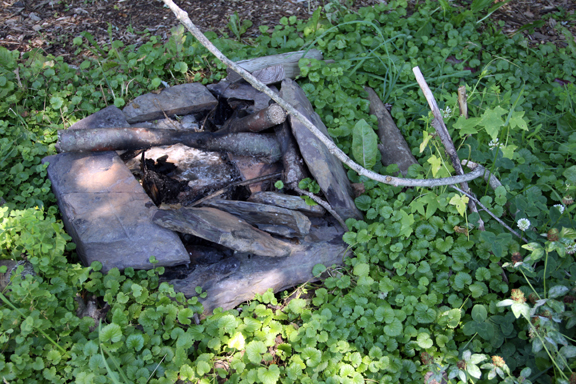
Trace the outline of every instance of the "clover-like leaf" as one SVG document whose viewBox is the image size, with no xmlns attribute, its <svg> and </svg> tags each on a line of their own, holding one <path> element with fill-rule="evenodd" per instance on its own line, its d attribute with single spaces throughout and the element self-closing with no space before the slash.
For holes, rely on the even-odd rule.
<svg viewBox="0 0 576 384">
<path fill-rule="evenodd" d="M 132 348 L 137 351 L 139 351 L 143 348 L 144 344 L 144 339 L 142 335 L 138 333 L 134 333 L 129 336 L 126 340 L 126 345 L 128 348 Z"/>
<path fill-rule="evenodd" d="M 242 333 L 241 332 L 237 332 L 229 339 L 228 344 L 228 348 L 233 348 L 239 350 L 243 350 L 245 346 L 245 339 Z"/>
</svg>

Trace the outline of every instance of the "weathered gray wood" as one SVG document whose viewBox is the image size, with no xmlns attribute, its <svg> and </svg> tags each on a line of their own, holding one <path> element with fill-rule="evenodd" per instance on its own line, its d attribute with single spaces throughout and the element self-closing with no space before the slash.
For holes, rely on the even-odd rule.
<svg viewBox="0 0 576 384">
<path fill-rule="evenodd" d="M 257 229 L 233 215 L 214 208 L 201 207 L 199 208 L 181 208 L 177 210 L 158 210 L 153 219 L 154 223 L 170 230 L 193 235 L 224 246 L 239 252 L 245 252 L 260 256 L 277 257 L 289 256 L 291 249 L 290 244 L 274 238 L 267 233 Z"/>
<path fill-rule="evenodd" d="M 217 101 L 211 93 L 201 83 L 191 83 L 178 85 L 163 89 L 159 94 L 153 93 L 149 93 L 138 97 L 127 104 L 123 111 L 130 124 L 157 119 L 166 116 L 181 115 L 213 109 L 217 104 Z"/>
<path fill-rule="evenodd" d="M 288 189 L 295 189 L 298 185 L 299 181 L 310 176 L 309 174 L 299 150 L 295 139 L 291 131 L 290 126 L 286 121 L 285 123 L 275 128 L 275 132 L 281 148 L 282 154 L 282 162 L 284 169 L 282 180 Z"/>
<path fill-rule="evenodd" d="M 208 85 L 207 88 L 212 92 L 221 97 L 228 99 L 250 100 L 254 102 L 254 112 L 267 108 L 271 100 L 271 98 L 264 93 L 257 90 L 249 84 L 241 83 L 233 83 L 223 80 L 218 83 Z M 277 90 L 274 86 L 269 87 L 277 92 Z"/>
<path fill-rule="evenodd" d="M 311 49 L 307 51 L 297 51 L 245 60 L 238 61 L 236 64 L 247 71 L 253 73 L 253 72 L 262 70 L 268 67 L 280 65 L 284 68 L 285 78 L 294 78 L 300 74 L 298 62 L 301 58 L 309 58 L 318 60 L 322 60 L 323 56 L 322 52 L 315 49 Z M 229 68 L 227 70 L 228 74 L 227 79 L 230 82 L 241 81 L 242 77 Z"/>
<path fill-rule="evenodd" d="M 317 280 L 312 273 L 313 267 L 317 264 L 322 264 L 328 267 L 342 264 L 348 246 L 341 240 L 343 232 L 332 224 L 328 225 L 324 221 L 315 223 L 312 231 L 306 240 L 297 245 L 293 244 L 291 256 L 282 258 L 272 258 L 253 256 L 242 254 L 234 255 L 239 265 L 233 259 L 222 266 L 223 273 L 211 274 L 206 272 L 209 268 L 203 269 L 197 274 L 192 274 L 186 278 L 169 281 L 174 287 L 177 292 L 183 292 L 186 297 L 197 296 L 195 286 L 201 286 L 203 290 L 207 292 L 207 297 L 200 300 L 204 307 L 203 317 L 212 313 L 215 309 L 220 307 L 226 310 L 233 308 L 246 301 L 253 299 L 255 293 L 262 294 L 271 288 L 275 293 L 304 283 Z M 199 278 L 200 273 L 205 279 Z"/>
<path fill-rule="evenodd" d="M 250 224 L 257 227 L 262 230 L 278 234 L 289 237 L 301 237 L 309 233 L 311 224 L 309 219 L 302 213 L 284 208 L 270 205 L 252 202 L 216 199 L 212 199 L 204 203 L 205 205 L 222 210 L 241 218 Z"/>
<path fill-rule="evenodd" d="M 390 114 L 374 90 L 368 87 L 364 87 L 368 94 L 368 98 L 370 102 L 370 113 L 376 116 L 378 120 L 378 135 L 382 144 L 378 145 L 378 147 L 382 156 L 381 161 L 386 166 L 393 164 L 397 164 L 401 173 L 405 176 L 410 165 L 418 163 L 412 154 L 410 148 L 395 123 Z"/>
<path fill-rule="evenodd" d="M 269 162 L 277 162 L 281 157 L 280 146 L 274 134 L 259 134 L 247 132 L 224 134 L 208 132 L 201 132 L 167 129 L 141 128 L 96 128 L 98 129 L 66 130 L 59 130 L 56 148 L 62 152 L 78 152 L 145 149 L 155 146 L 171 145 L 180 143 L 190 147 L 208 151 L 229 152 L 243 155 L 267 158 Z"/>
<path fill-rule="evenodd" d="M 97 260 L 102 263 L 104 273 L 116 267 L 122 270 L 127 267 L 138 269 L 149 269 L 155 266 L 148 261 L 153 254 L 159 262 L 158 266 L 169 266 L 187 263 L 190 259 L 183 245 L 177 235 L 152 223 L 152 217 L 157 209 L 141 186 L 115 152 L 84 153 L 64 153 L 44 158 L 43 163 L 49 162 L 47 171 L 67 231 L 77 246 L 76 250 L 82 263 L 86 266 Z"/>
<path fill-rule="evenodd" d="M 307 204 L 303 198 L 274 192 L 258 192 L 252 194 L 248 200 L 253 202 L 272 205 L 288 209 L 300 211 L 310 216 L 319 217 L 323 216 L 326 212 L 321 206 L 317 205 L 311 206 Z"/>
<path fill-rule="evenodd" d="M 275 65 L 273 66 L 267 67 L 260 70 L 254 71 L 252 74 L 260 81 L 265 84 L 271 84 L 280 82 L 286 78 L 286 74 L 283 65 Z"/>
<path fill-rule="evenodd" d="M 255 157 L 235 155 L 231 153 L 228 153 L 229 160 L 236 168 L 240 175 L 241 179 L 245 181 L 261 177 L 278 173 L 282 171 L 282 164 L 278 162 L 271 163 Z M 258 182 L 247 185 L 251 192 L 258 192 L 266 189 L 277 180 L 281 177 L 277 178 Z"/>
<path fill-rule="evenodd" d="M 311 174 L 318 183 L 328 202 L 339 216 L 344 219 L 351 218 L 361 219 L 362 215 L 356 207 L 351 196 L 352 192 L 349 180 L 342 164 L 314 134 L 300 121 L 290 116 L 289 118 L 293 133 L 298 143 L 300 151 L 306 163 Z M 303 90 L 292 79 L 287 79 L 282 82 L 281 91 L 281 97 L 298 111 L 308 118 L 325 136 L 329 138 L 327 130 L 317 113 L 315 113 Z"/>
</svg>

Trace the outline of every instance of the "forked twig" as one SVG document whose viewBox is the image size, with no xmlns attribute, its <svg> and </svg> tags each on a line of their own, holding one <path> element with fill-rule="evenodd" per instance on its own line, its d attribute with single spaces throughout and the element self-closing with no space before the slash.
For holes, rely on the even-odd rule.
<svg viewBox="0 0 576 384">
<path fill-rule="evenodd" d="M 240 75 L 257 90 L 263 92 L 285 109 L 289 113 L 300 121 L 324 144 L 331 153 L 357 173 L 379 182 L 395 186 L 430 187 L 457 184 L 464 182 L 469 181 L 481 176 L 481 172 L 472 172 L 468 174 L 439 179 L 406 179 L 389 176 L 384 176 L 368 170 L 353 161 L 313 124 L 302 114 L 278 95 L 248 72 L 234 63 L 219 51 L 192 22 L 187 13 L 180 8 L 171 0 L 162 0 L 173 12 L 177 18 L 198 40 L 198 41 L 227 66 Z"/>
<path fill-rule="evenodd" d="M 485 206 L 477 199 L 472 195 L 464 191 L 457 187 L 453 186 L 450 187 L 454 189 L 461 193 L 462 193 L 467 196 L 472 200 L 474 201 L 486 212 L 499 223 L 507 229 L 514 235 L 522 240 L 526 243 L 528 243 L 528 240 L 524 238 L 515 231 L 496 216 Z"/>
</svg>

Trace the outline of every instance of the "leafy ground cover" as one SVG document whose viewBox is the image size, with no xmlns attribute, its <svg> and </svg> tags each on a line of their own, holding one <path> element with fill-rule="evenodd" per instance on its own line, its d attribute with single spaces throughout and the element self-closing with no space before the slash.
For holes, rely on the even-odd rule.
<svg viewBox="0 0 576 384">
<path fill-rule="evenodd" d="M 410 178 L 443 177 L 454 172 L 431 125 L 431 116 L 410 69 L 419 66 L 436 96 L 461 158 L 486 166 L 503 184 L 494 189 L 479 179 L 470 184 L 484 206 L 517 232 L 519 238 L 486 213 L 466 214 L 466 198 L 449 187 L 405 189 L 379 184 L 349 172 L 350 180 L 364 183 L 366 192 L 355 201 L 366 217 L 365 221 L 348 220 L 349 231 L 344 238 L 353 252 L 344 269 L 316 266 L 315 271 L 329 276 L 320 283 L 279 294 L 267 293 L 234 310 L 217 312 L 198 323 L 193 318 L 203 310 L 197 298 L 186 299 L 158 279 L 163 270 L 100 273 L 97 263 L 87 269 L 78 265 L 70 239 L 64 232 L 41 158 L 54 152 L 55 132 L 109 104 L 123 106 L 127 100 L 161 86 L 162 80 L 174 84 L 187 81 L 214 82 L 223 77 L 225 68 L 179 27 L 165 45 L 154 37 L 136 48 L 117 41 L 101 46 L 87 32 L 73 40 L 79 50 L 90 50 L 94 56 L 73 69 L 60 57 L 45 56 L 37 49 L 23 54 L 0 48 L 0 194 L 6 202 L 0 209 L 0 255 L 2 259 L 29 260 L 37 275 L 16 278 L 0 297 L 0 374 L 6 382 L 155 383 L 193 382 L 304 383 L 422 382 L 424 374 L 431 381 L 494 383 L 576 383 L 575 310 L 576 285 L 574 203 L 576 191 L 576 42 L 563 23 L 573 26 L 574 20 L 558 13 L 556 27 L 565 37 L 566 44 L 531 47 L 521 34 L 503 35 L 489 17 L 491 2 L 475 0 L 468 10 L 454 9 L 447 1 L 421 3 L 408 17 L 406 1 L 398 0 L 354 13 L 342 8 L 325 13 L 319 8 L 308 21 L 284 17 L 275 28 L 262 27 L 253 45 L 208 34 L 224 53 L 236 60 L 315 46 L 336 62 L 302 61 L 300 82 L 338 146 L 354 156 L 354 138 L 374 125 L 363 88 L 370 85 L 388 104 L 420 164 L 409 169 Z M 76 314 L 78 300 L 94 296 L 111 308 L 102 324 Z M 470 119 L 458 117 L 456 92 L 459 85 L 466 85 Z M 383 174 L 394 174 L 396 168 L 380 166 L 378 151 L 366 151 L 374 155 L 361 163 Z M 480 217 L 487 230 L 477 230 Z"/>
</svg>

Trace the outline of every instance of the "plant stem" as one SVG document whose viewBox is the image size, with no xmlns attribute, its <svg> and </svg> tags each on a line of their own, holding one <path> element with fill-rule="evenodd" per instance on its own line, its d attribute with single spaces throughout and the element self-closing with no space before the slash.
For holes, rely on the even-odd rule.
<svg viewBox="0 0 576 384">
<path fill-rule="evenodd" d="M 5 304 L 9 306 L 15 311 L 23 318 L 25 319 L 27 317 L 16 307 L 1 293 L 0 294 L 0 298 Z M 55 346 L 65 355 L 66 355 L 66 350 L 58 344 L 49 336 L 41 329 L 39 327 L 38 330 L 41 333 Z"/>
<path fill-rule="evenodd" d="M 543 296 L 546 297 L 546 278 L 547 266 L 548 258 L 549 254 L 547 250 L 546 252 L 545 263 L 543 274 L 543 283 L 544 291 Z"/>
<path fill-rule="evenodd" d="M 540 301 L 541 299 L 537 292 L 532 285 L 527 277 L 521 269 L 519 269 L 522 274 L 524 277 L 526 281 L 538 298 Z"/>
</svg>

